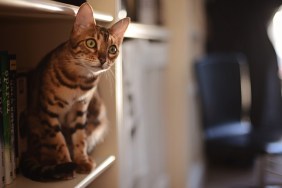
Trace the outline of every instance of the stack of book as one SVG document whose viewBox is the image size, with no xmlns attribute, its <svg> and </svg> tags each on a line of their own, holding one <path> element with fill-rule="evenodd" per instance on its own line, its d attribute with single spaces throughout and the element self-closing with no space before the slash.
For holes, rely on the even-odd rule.
<svg viewBox="0 0 282 188">
<path fill-rule="evenodd" d="M 0 83 L 0 142 L 0 188 L 8 184 L 12 183 L 16 176 L 17 163 L 18 157 L 18 108 L 17 110 L 19 92 L 23 92 L 21 90 L 17 91 L 18 80 L 17 75 L 17 67 L 16 56 L 10 54 L 6 51 L 0 51 L 0 70 L 1 74 Z"/>
</svg>

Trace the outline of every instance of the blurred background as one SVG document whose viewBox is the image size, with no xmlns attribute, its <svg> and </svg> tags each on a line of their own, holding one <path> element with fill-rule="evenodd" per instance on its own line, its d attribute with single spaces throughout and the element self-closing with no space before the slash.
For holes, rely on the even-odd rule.
<svg viewBox="0 0 282 188">
<path fill-rule="evenodd" d="M 124 107 L 132 108 L 124 116 L 131 130 L 131 137 L 123 143 L 129 147 L 122 152 L 131 152 L 132 156 L 125 161 L 133 161 L 124 177 L 131 177 L 123 187 L 171 187 L 206 188 L 262 186 L 261 179 L 273 181 L 272 177 L 266 175 L 262 177 L 257 174 L 261 172 L 257 161 L 261 153 L 265 152 L 265 145 L 258 149 L 248 145 L 244 152 L 235 152 L 238 146 L 241 150 L 241 139 L 234 145 L 228 146 L 228 140 L 221 140 L 213 145 L 211 151 L 206 137 L 205 116 L 214 115 L 221 104 L 214 104 L 205 115 L 202 95 L 213 95 L 209 93 L 202 93 L 196 76 L 195 65 L 204 57 L 209 58 L 210 54 L 227 54 L 238 53 L 245 58 L 242 62 L 237 59 L 240 65 L 240 87 L 241 97 L 238 102 L 241 106 L 239 119 L 242 119 L 250 123 L 250 130 L 261 130 L 259 139 L 273 136 L 267 131 L 282 126 L 282 105 L 281 101 L 280 58 L 281 29 L 280 7 L 282 1 L 276 0 L 271 1 L 239 0 L 234 1 L 218 0 L 213 0 L 143 1 L 128 1 L 124 0 L 121 6 L 134 21 L 140 23 L 157 25 L 165 28 L 169 33 L 167 39 L 163 41 L 124 41 L 124 81 L 128 81 L 124 87 L 125 95 L 132 90 L 129 100 L 124 99 Z M 220 85 L 222 93 L 228 94 L 234 87 L 229 88 L 232 83 L 227 87 Z M 236 108 L 235 99 L 230 99 L 229 108 Z M 236 132 L 237 128 L 227 127 L 227 132 Z M 221 145 L 226 146 L 227 150 L 220 150 Z M 155 61 L 161 61 L 157 67 Z M 164 52 L 159 52 L 161 47 Z"/>
</svg>

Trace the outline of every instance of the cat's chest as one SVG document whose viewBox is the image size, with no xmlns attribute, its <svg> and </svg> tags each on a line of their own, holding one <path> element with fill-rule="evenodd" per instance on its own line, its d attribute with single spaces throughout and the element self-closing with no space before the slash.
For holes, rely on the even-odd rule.
<svg viewBox="0 0 282 188">
<path fill-rule="evenodd" d="M 43 82 L 43 87 L 53 92 L 55 96 L 57 96 L 65 101 L 69 104 L 68 106 L 79 101 L 86 100 L 92 96 L 96 89 L 98 81 L 98 77 L 93 77 L 87 78 L 89 77 L 81 78 L 75 74 L 71 74 L 71 73 L 63 69 L 58 69 L 60 68 L 54 66 L 50 66 L 46 71 L 46 75 L 51 75 L 49 76 L 45 76 L 45 80 Z"/>
<path fill-rule="evenodd" d="M 86 91 L 82 90 L 78 88 L 76 89 L 72 89 L 61 87 L 62 88 L 58 88 L 57 92 L 60 97 L 61 97 L 67 101 L 68 101 L 70 107 L 71 106 L 78 102 L 85 101 L 89 101 L 92 97 L 95 91 L 96 91 L 96 87 L 94 87 Z"/>
<path fill-rule="evenodd" d="M 75 113 L 78 111 L 85 111 L 85 109 L 83 110 L 79 108 L 87 108 L 89 103 L 91 100 L 93 96 L 96 91 L 96 87 L 93 87 L 93 88 L 89 90 L 86 92 L 79 89 L 73 90 L 62 88 L 58 89 L 57 91 L 60 98 L 64 99 L 67 103 L 69 105 L 64 106 L 64 108 L 58 108 L 59 114 L 58 112 L 60 122 L 63 123 L 66 121 L 66 117 L 73 113 Z"/>
</svg>

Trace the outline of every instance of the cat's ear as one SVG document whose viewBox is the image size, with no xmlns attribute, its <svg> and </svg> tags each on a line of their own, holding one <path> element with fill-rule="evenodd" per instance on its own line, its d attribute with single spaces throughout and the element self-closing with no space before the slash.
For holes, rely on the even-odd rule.
<svg viewBox="0 0 282 188">
<path fill-rule="evenodd" d="M 93 14 L 93 10 L 90 4 L 86 3 L 83 3 L 80 7 L 77 13 L 74 24 L 74 28 L 72 28 L 76 31 L 78 31 L 82 29 L 87 28 L 92 25 L 92 26 L 97 24 L 96 23 Z"/>
<path fill-rule="evenodd" d="M 113 25 L 110 29 L 110 33 L 118 38 L 122 41 L 122 40 L 124 36 L 124 34 L 130 22 L 130 18 L 127 17 L 127 18 L 122 19 Z"/>
</svg>

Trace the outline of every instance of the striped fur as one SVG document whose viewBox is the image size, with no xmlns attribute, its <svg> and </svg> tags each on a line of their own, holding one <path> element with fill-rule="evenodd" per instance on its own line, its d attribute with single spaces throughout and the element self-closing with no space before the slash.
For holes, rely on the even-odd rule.
<svg viewBox="0 0 282 188">
<path fill-rule="evenodd" d="M 83 173 L 89 173 L 95 166 L 95 164 L 88 154 L 99 141 L 103 138 L 108 126 L 106 114 L 106 109 L 97 91 L 97 87 L 100 75 L 112 67 L 119 53 L 119 48 L 123 40 L 124 33 L 130 21 L 128 17 L 118 22 L 108 29 L 97 25 L 93 17 L 93 11 L 90 5 L 85 2 L 80 8 L 76 17 L 70 39 L 55 49 L 43 59 L 35 71 L 30 74 L 29 82 L 30 86 L 29 104 L 26 121 L 23 123 L 22 131 L 24 129 L 27 146 L 23 155 L 21 162 L 22 171 L 24 175 L 34 180 L 45 181 L 49 180 L 68 179 L 73 177 L 74 172 Z"/>
</svg>

